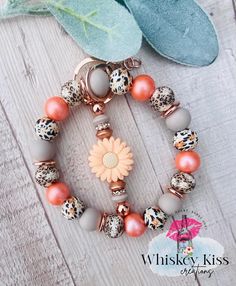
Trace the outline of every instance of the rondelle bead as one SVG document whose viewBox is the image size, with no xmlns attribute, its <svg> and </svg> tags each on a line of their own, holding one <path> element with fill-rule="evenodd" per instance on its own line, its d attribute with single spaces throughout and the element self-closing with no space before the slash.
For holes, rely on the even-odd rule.
<svg viewBox="0 0 236 286">
<path fill-rule="evenodd" d="M 190 173 L 194 172 L 199 168 L 200 164 L 200 156 L 194 151 L 183 151 L 179 153 L 178 153 L 175 159 L 176 168 L 180 171 L 186 173 Z"/>
<path fill-rule="evenodd" d="M 69 80 L 71 81 L 67 81 L 61 88 L 61 94 L 62 98 L 66 101 L 69 106 L 76 106 L 80 105 L 83 100 L 84 96 L 84 92 L 81 86 L 78 82 L 74 80 Z"/>
<path fill-rule="evenodd" d="M 79 223 L 82 229 L 84 229 L 88 231 L 94 231 L 98 229 L 101 221 L 102 215 L 99 211 L 93 208 L 86 208 L 84 212 L 80 218 Z"/>
<path fill-rule="evenodd" d="M 196 184 L 196 182 L 194 176 L 190 174 L 181 172 L 176 172 L 172 177 L 170 183 L 171 187 L 178 191 L 182 193 L 190 193 L 194 188 Z"/>
<path fill-rule="evenodd" d="M 118 68 L 111 73 L 110 78 L 110 87 L 113 93 L 117 95 L 122 95 L 126 94 L 129 90 L 132 83 L 132 77 L 128 71 L 129 70 L 127 70 L 123 68 Z"/>
<path fill-rule="evenodd" d="M 106 219 L 103 228 L 103 230 L 106 236 L 110 238 L 116 238 L 120 236 L 121 236 L 124 231 L 124 221 L 122 217 L 118 215 L 112 214 L 110 214 L 106 216 Z"/>
<path fill-rule="evenodd" d="M 108 74 L 102 69 L 101 68 L 97 68 L 93 70 L 92 70 L 89 75 L 89 85 L 93 93 L 98 97 L 103 97 L 108 93 L 110 88 L 109 83 L 110 83 Z"/>
<path fill-rule="evenodd" d="M 161 196 L 158 201 L 159 208 L 166 214 L 168 215 L 172 215 L 182 207 L 183 201 L 178 197 L 171 193 L 166 193 L 162 195 Z"/>
<path fill-rule="evenodd" d="M 72 197 L 64 201 L 64 202 L 62 206 L 62 214 L 66 219 L 70 220 L 78 218 L 80 218 L 84 212 L 86 207 L 84 203 L 79 199 L 76 197 Z"/>
<path fill-rule="evenodd" d="M 105 138 L 110 138 L 112 136 L 113 130 L 109 128 L 105 128 L 107 129 L 99 130 L 97 131 L 96 136 L 98 138 L 101 140 L 103 140 Z"/>
<path fill-rule="evenodd" d="M 117 202 L 115 203 L 124 202 L 128 197 L 128 195 L 125 190 L 119 190 L 121 191 L 116 191 L 112 192 L 112 201 Z"/>
<path fill-rule="evenodd" d="M 157 207 L 150 207 L 145 210 L 143 215 L 144 217 L 144 221 L 148 228 L 149 228 L 153 230 L 159 229 L 157 228 L 163 229 L 165 223 L 168 217 L 162 210 Z"/>
<path fill-rule="evenodd" d="M 56 182 L 58 183 L 54 183 L 47 188 L 46 191 L 46 196 L 49 203 L 53 205 L 62 205 L 65 200 L 69 198 L 70 194 L 70 191 L 66 184 L 61 182 Z"/>
<path fill-rule="evenodd" d="M 145 75 L 140 75 L 136 77 L 133 81 L 132 88 L 131 86 L 130 92 L 133 98 L 138 101 L 145 101 L 149 99 L 153 94 L 155 90 L 155 83 L 153 79 L 149 76 L 144 74 Z"/>
<path fill-rule="evenodd" d="M 109 187 L 112 192 L 117 191 L 124 190 L 126 185 L 125 181 L 121 180 L 118 180 L 114 182 L 113 180 L 109 185 Z"/>
<path fill-rule="evenodd" d="M 138 237 L 142 235 L 146 230 L 146 226 L 143 219 L 141 215 L 137 213 L 131 213 L 127 215 L 124 220 L 125 226 L 125 231 L 129 237 Z"/>
<path fill-rule="evenodd" d="M 44 187 L 48 187 L 49 186 L 53 183 L 57 181 L 59 178 L 59 172 L 55 166 L 51 165 L 43 165 L 39 166 L 35 173 L 35 179 L 38 184 Z"/>
<path fill-rule="evenodd" d="M 52 97 L 47 99 L 47 100 L 44 107 L 46 115 L 50 118 L 56 121 L 60 121 L 66 119 L 69 114 L 69 109 L 68 105 L 63 98 L 62 98 L 58 96 L 54 96 Z"/>
<path fill-rule="evenodd" d="M 176 110 L 168 116 L 165 120 L 168 129 L 169 129 L 173 131 L 177 131 L 182 130 L 188 127 L 191 121 L 191 117 L 190 113 L 187 109 L 183 108 L 179 108 Z"/>
<path fill-rule="evenodd" d="M 109 117 L 104 114 L 103 114 L 96 116 L 93 120 L 93 125 L 95 126 L 96 130 L 102 130 L 106 129 L 110 127 L 109 118 Z"/>
<path fill-rule="evenodd" d="M 151 106 L 152 106 L 154 110 L 161 112 L 165 112 L 167 110 L 171 107 L 175 100 L 175 98 L 173 90 L 171 88 L 163 86 L 164 87 L 158 87 L 155 91 L 150 99 Z"/>
<path fill-rule="evenodd" d="M 122 201 L 124 202 L 119 202 L 117 205 L 116 210 L 117 214 L 123 217 L 128 215 L 130 211 L 130 204 L 126 201 Z"/>
<path fill-rule="evenodd" d="M 40 137 L 43 140 L 50 141 L 57 137 L 59 133 L 59 127 L 57 123 L 53 120 L 49 118 L 45 117 L 38 119 L 35 125 L 35 129 L 36 135 Z"/>
<path fill-rule="evenodd" d="M 176 132 L 173 138 L 173 144 L 175 147 L 177 149 L 181 151 L 187 151 L 193 149 L 197 146 L 198 141 L 198 137 L 196 132 L 195 132 L 190 129 L 186 128 L 186 129 L 179 131 Z"/>
<path fill-rule="evenodd" d="M 30 142 L 30 151 L 32 155 L 33 160 L 36 161 L 47 161 L 52 160 L 55 155 L 56 151 L 56 150 L 55 146 L 53 142 L 50 142 L 39 139 L 38 139 Z"/>
</svg>

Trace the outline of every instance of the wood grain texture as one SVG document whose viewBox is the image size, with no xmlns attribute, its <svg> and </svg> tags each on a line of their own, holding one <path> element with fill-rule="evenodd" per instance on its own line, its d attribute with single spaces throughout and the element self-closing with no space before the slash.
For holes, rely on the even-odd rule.
<svg viewBox="0 0 236 286">
<path fill-rule="evenodd" d="M 81 230 L 76 222 L 68 222 L 59 214 L 59 210 L 48 205 L 45 199 L 43 190 L 34 184 L 32 179 L 34 172 L 29 151 L 29 144 L 33 134 L 33 126 L 36 119 L 42 115 L 43 103 L 48 96 L 58 94 L 61 85 L 72 76 L 73 69 L 86 56 L 52 18 L 21 18 L 0 22 L 0 59 L 1 107 L 0 111 L 1 137 L 1 171 L 0 175 L 1 189 L 0 199 L 1 205 L 1 265 L 0 280 L 3 285 L 130 285 L 231 285 L 235 284 L 236 251 L 235 236 L 236 194 L 233 189 L 235 181 L 235 163 L 236 156 L 234 145 L 236 141 L 235 117 L 236 59 L 236 25 L 233 1 L 208 0 L 201 1 L 205 9 L 211 14 L 219 34 L 220 44 L 220 56 L 212 66 L 199 69 L 177 65 L 158 56 L 145 44 L 139 54 L 144 64 L 138 73 L 144 72 L 152 75 L 158 85 L 168 85 L 174 89 L 178 98 L 191 112 L 193 119 L 191 127 L 199 133 L 200 141 L 198 149 L 202 156 L 202 167 L 196 176 L 198 184 L 196 189 L 185 204 L 186 209 L 198 211 L 207 221 L 208 228 L 202 235 L 217 239 L 225 248 L 225 255 L 230 257 L 230 266 L 216 268 L 215 273 L 210 280 L 200 276 L 197 281 L 192 277 L 167 278 L 153 274 L 148 267 L 143 265 L 141 254 L 147 251 L 148 243 L 156 234 L 151 232 L 136 240 L 124 236 L 117 240 L 112 240 L 99 233 L 87 233 Z M 144 208 L 157 202 L 158 197 L 165 189 L 174 170 L 173 161 L 175 152 L 170 143 L 172 135 L 165 127 L 162 119 L 145 105 L 135 102 L 129 96 L 116 98 L 107 108 L 115 135 L 125 140 L 132 148 L 135 158 L 135 168 L 127 180 L 129 199 L 134 209 L 141 212 Z M 106 185 L 99 182 L 90 172 L 87 162 L 87 155 L 91 147 L 95 142 L 95 132 L 91 122 L 92 114 L 85 108 L 72 109 L 70 118 L 61 125 L 61 136 L 57 143 L 57 160 L 62 179 L 68 183 L 74 193 L 89 205 L 110 212 L 114 210 Z"/>
</svg>

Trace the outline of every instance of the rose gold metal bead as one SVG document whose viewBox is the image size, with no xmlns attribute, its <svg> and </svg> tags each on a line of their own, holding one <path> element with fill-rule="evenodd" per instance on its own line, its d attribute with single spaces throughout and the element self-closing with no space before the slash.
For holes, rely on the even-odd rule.
<svg viewBox="0 0 236 286">
<path fill-rule="evenodd" d="M 117 205 L 116 210 L 117 214 L 123 217 L 128 215 L 130 212 L 130 204 L 126 201 L 122 202 L 119 202 Z"/>
<path fill-rule="evenodd" d="M 96 136 L 97 138 L 101 139 L 101 140 L 105 138 L 109 138 L 111 137 L 113 132 L 112 129 L 108 128 L 106 129 L 97 131 Z"/>
<path fill-rule="evenodd" d="M 105 224 L 106 220 L 106 218 L 108 214 L 104 212 L 102 215 L 101 221 L 98 229 L 100 233 L 102 230 L 103 232 L 103 228 Z"/>
<path fill-rule="evenodd" d="M 112 192 L 114 191 L 118 191 L 124 189 L 126 185 L 125 181 L 121 180 L 119 180 L 115 182 L 113 180 L 109 185 L 109 187 Z"/>
<path fill-rule="evenodd" d="M 36 166 L 49 165 L 47 166 L 51 165 L 55 165 L 57 163 L 54 161 L 36 161 L 38 162 L 34 162 L 32 163 Z"/>
<path fill-rule="evenodd" d="M 179 192 L 172 188 L 168 188 L 168 191 L 175 195 L 176 196 L 180 199 L 184 199 L 185 196 Z"/>
<path fill-rule="evenodd" d="M 164 112 L 161 113 L 161 117 L 165 118 L 172 114 L 173 112 L 179 108 L 180 102 L 175 102 L 169 109 Z"/>
<path fill-rule="evenodd" d="M 95 103 L 92 105 L 92 111 L 96 117 L 98 115 L 104 114 L 105 106 L 105 104 L 101 102 L 97 103 L 99 102 Z"/>
</svg>

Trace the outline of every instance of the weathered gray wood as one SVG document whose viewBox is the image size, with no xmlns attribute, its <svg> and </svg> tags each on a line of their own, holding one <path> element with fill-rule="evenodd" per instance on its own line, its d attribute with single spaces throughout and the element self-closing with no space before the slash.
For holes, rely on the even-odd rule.
<svg viewBox="0 0 236 286">
<path fill-rule="evenodd" d="M 197 283 L 193 277 L 169 278 L 156 276 L 142 263 L 141 254 L 147 251 L 148 243 L 156 234 L 149 232 L 139 239 L 132 239 L 125 236 L 117 240 L 109 240 L 99 233 L 87 233 L 81 230 L 76 222 L 68 222 L 59 214 L 60 210 L 47 205 L 42 188 L 34 185 L 31 178 L 34 172 L 28 148 L 29 142 L 32 137 L 34 121 L 43 114 L 43 103 L 48 96 L 58 94 L 61 84 L 72 77 L 73 69 L 85 56 L 75 43 L 59 27 L 53 18 L 19 18 L 0 23 L 1 36 L 0 41 L 0 78 L 1 90 L 0 99 L 2 104 L 1 129 L 7 140 L 1 142 L 2 148 L 7 144 L 6 151 L 1 153 L 1 162 L 4 170 L 7 163 L 7 173 L 1 172 L 1 201 L 3 208 L 7 210 L 8 218 L 1 220 L 1 234 L 5 241 L 5 248 L 1 247 L 1 264 L 5 265 L 1 281 L 7 285 L 54 285 L 58 283 L 64 285 L 94 285 L 184 285 L 232 285 L 235 280 L 234 276 L 235 262 L 235 206 L 236 196 L 233 188 L 234 182 L 235 158 L 234 143 L 236 139 L 234 107 L 236 99 L 234 95 L 236 70 L 235 62 L 236 44 L 234 40 L 236 31 L 233 6 L 231 1 L 207 0 L 202 2 L 208 12 L 213 13 L 213 18 L 219 33 L 221 49 L 219 58 L 212 66 L 199 69 L 180 66 L 158 56 L 145 45 L 139 54 L 143 62 L 143 66 L 138 72 L 146 72 L 154 77 L 158 85 L 172 86 L 183 105 L 190 109 L 193 119 L 192 128 L 199 132 L 200 142 L 198 149 L 202 156 L 203 163 L 200 172 L 196 175 L 198 186 L 184 206 L 197 211 L 207 220 L 208 228 L 203 235 L 217 239 L 225 248 L 226 254 L 231 257 L 230 266 L 216 269 L 215 274 L 210 280 L 200 276 Z M 174 170 L 173 160 L 175 152 L 171 144 L 171 133 L 166 130 L 162 119 L 144 104 L 136 103 L 132 99 L 119 97 L 107 107 L 107 113 L 110 117 L 115 136 L 121 137 L 131 146 L 135 157 L 135 167 L 127 181 L 130 202 L 134 210 L 141 212 L 146 207 L 156 202 Z M 77 195 L 89 205 L 111 212 L 115 209 L 110 199 L 107 185 L 99 182 L 90 172 L 87 162 L 87 155 L 91 147 L 95 142 L 95 132 L 91 122 L 92 115 L 84 106 L 73 110 L 69 119 L 61 125 L 62 132 L 57 144 L 57 161 L 63 180 L 67 182 L 73 191 Z M 8 240 L 15 232 L 19 233 L 19 240 Z M 15 199 L 8 207 L 9 190 Z M 3 257 L 6 252 L 10 253 L 9 257 Z M 16 210 L 10 213 L 10 207 Z M 32 224 L 30 216 L 35 218 Z M 46 217 L 41 208 L 45 209 Z M 24 261 L 22 269 L 20 265 Z"/>
</svg>

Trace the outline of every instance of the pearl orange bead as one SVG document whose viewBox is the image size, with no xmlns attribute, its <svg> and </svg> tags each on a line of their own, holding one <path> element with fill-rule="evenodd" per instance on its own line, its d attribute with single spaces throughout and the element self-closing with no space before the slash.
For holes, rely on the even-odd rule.
<svg viewBox="0 0 236 286">
<path fill-rule="evenodd" d="M 155 83 L 153 79 L 150 76 L 146 75 L 138 75 L 133 81 L 133 83 L 130 92 L 133 98 L 138 101 L 145 101 L 149 99 L 153 94 L 155 90 Z"/>
<path fill-rule="evenodd" d="M 47 116 L 51 119 L 56 120 L 54 121 L 59 121 L 63 120 L 68 116 L 69 112 L 69 108 L 67 103 L 62 98 L 58 96 L 55 96 L 48 99 L 47 100 L 45 104 L 45 112 Z"/>
<path fill-rule="evenodd" d="M 68 189 L 67 185 L 61 182 L 58 182 L 53 184 L 46 189 L 46 197 L 49 203 L 53 205 L 62 205 L 65 200 L 69 198 L 70 194 L 69 187 Z"/>
<path fill-rule="evenodd" d="M 143 219 L 140 214 L 136 213 L 130 213 L 132 214 L 127 215 L 124 220 L 125 224 L 125 230 L 127 234 L 128 235 L 132 237 L 138 237 L 142 235 L 146 230 L 146 226 Z"/>
<path fill-rule="evenodd" d="M 200 156 L 194 151 L 184 151 L 179 153 L 178 153 L 175 159 L 176 167 L 179 171 L 181 171 L 185 173 L 190 173 L 194 172 L 199 168 L 200 164 Z"/>
</svg>

